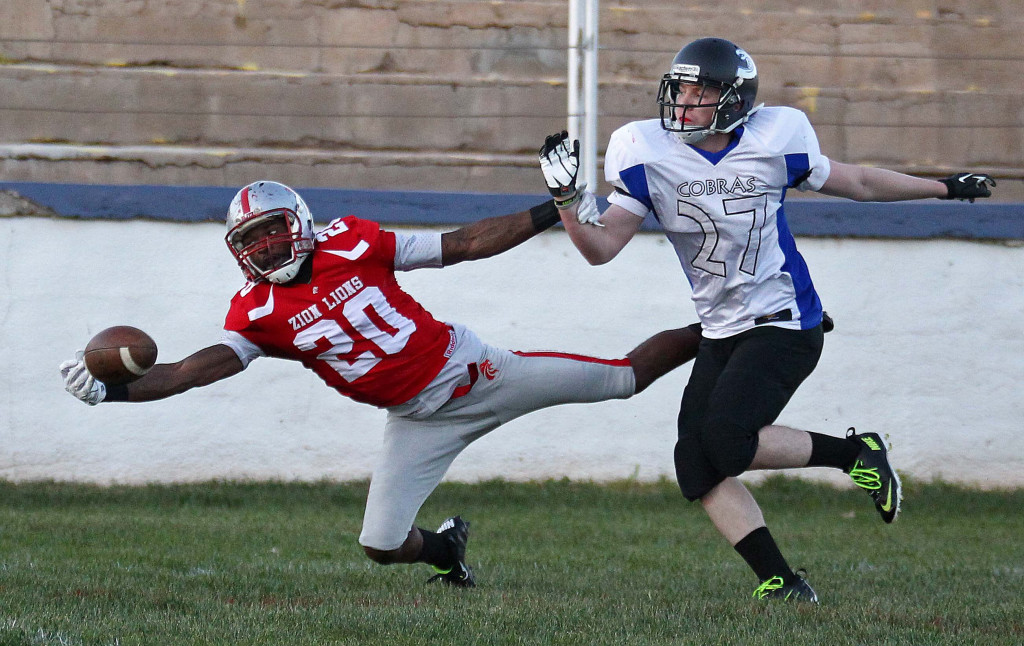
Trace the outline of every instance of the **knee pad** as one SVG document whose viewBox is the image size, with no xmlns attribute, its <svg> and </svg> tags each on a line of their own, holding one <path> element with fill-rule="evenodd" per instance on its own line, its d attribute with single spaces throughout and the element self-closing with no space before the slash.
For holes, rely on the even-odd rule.
<svg viewBox="0 0 1024 646">
<path fill-rule="evenodd" d="M 704 455 L 699 443 L 680 438 L 674 449 L 674 458 L 677 482 L 684 497 L 691 502 L 698 500 L 706 494 L 724 479 L 711 464 Z"/>
<path fill-rule="evenodd" d="M 748 469 L 752 462 L 757 449 L 757 433 L 732 422 L 710 420 L 705 424 L 701 437 L 701 445 L 705 456 L 716 471 L 727 477 L 740 475 Z"/>
</svg>

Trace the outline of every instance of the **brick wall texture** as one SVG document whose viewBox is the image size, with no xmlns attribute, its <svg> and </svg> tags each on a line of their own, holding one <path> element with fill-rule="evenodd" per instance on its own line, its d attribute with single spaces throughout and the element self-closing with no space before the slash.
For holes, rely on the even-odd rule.
<svg viewBox="0 0 1024 646">
<path fill-rule="evenodd" d="M 544 193 L 533 155 L 545 135 L 566 125 L 567 2 L 508 0 L 22 0 L 0 3 L 0 168 L 4 180 L 213 185 L 238 185 L 267 176 L 301 186 L 528 193 Z M 627 121 L 657 116 L 656 83 L 676 52 L 691 39 L 716 34 L 747 48 L 759 65 L 761 101 L 804 109 L 816 127 L 824 153 L 836 159 L 937 177 L 958 169 L 990 171 L 1000 179 L 1000 199 L 1024 201 L 1022 151 L 1024 48 L 1020 0 L 764 0 L 728 0 L 690 5 L 668 0 L 603 1 L 600 11 L 599 153 L 613 130 Z"/>
</svg>

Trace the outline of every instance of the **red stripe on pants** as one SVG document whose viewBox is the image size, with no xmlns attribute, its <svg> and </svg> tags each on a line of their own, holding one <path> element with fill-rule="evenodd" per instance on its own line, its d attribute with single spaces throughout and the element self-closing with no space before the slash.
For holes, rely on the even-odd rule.
<svg viewBox="0 0 1024 646">
<path fill-rule="evenodd" d="M 543 357 L 562 358 L 584 362 L 615 366 L 630 366 L 631 362 L 628 358 L 616 359 L 603 359 L 582 355 L 558 352 L 526 352 L 514 351 L 513 354 L 525 357 Z"/>
</svg>

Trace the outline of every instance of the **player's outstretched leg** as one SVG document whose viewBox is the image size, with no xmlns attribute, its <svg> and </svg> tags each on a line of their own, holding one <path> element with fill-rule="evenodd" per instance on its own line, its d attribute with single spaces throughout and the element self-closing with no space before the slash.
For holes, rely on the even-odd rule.
<svg viewBox="0 0 1024 646">
<path fill-rule="evenodd" d="M 640 393 L 652 383 L 669 372 L 693 359 L 696 355 L 701 339 L 700 323 L 683 328 L 663 331 L 647 339 L 627 354 L 634 371 L 636 383 L 635 393 Z"/>
<path fill-rule="evenodd" d="M 448 585 L 462 587 L 475 587 L 475 577 L 471 569 L 465 562 L 465 555 L 468 539 L 469 523 L 465 522 L 460 516 L 455 516 L 444 521 L 437 531 L 445 540 L 449 544 L 454 561 L 453 565 L 446 569 L 433 566 L 437 573 L 427 581 L 429 582 L 440 582 Z"/>
<path fill-rule="evenodd" d="M 753 593 L 753 597 L 760 600 L 770 600 L 777 599 L 796 602 L 818 603 L 818 598 L 815 592 L 804 578 L 807 573 L 799 569 L 796 573 L 796 580 L 788 585 L 784 584 L 783 576 L 775 576 L 763 581 Z"/>
<path fill-rule="evenodd" d="M 897 474 L 888 460 L 886 446 L 881 437 L 875 433 L 857 434 L 852 426 L 847 432 L 847 439 L 857 442 L 860 446 L 860 451 L 854 463 L 847 471 L 855 483 L 871 496 L 880 515 L 885 523 L 892 523 L 899 514 L 901 505 L 901 485 Z"/>
</svg>

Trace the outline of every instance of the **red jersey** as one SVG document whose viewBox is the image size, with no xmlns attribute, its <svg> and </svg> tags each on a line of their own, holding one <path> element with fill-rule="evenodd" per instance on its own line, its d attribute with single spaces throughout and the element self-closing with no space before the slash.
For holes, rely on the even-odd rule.
<svg viewBox="0 0 1024 646">
<path fill-rule="evenodd" d="M 378 224 L 351 216 L 336 220 L 317 234 L 312 259 L 312 276 L 308 283 L 273 284 L 268 282 L 248 283 L 232 300 L 224 328 L 239 333 L 269 356 L 300 361 L 339 393 L 361 402 L 384 408 L 401 404 L 418 394 L 440 372 L 454 348 L 454 337 L 448 325 L 438 321 L 398 285 L 395 275 L 396 242 L 394 233 L 381 230 Z"/>
</svg>

